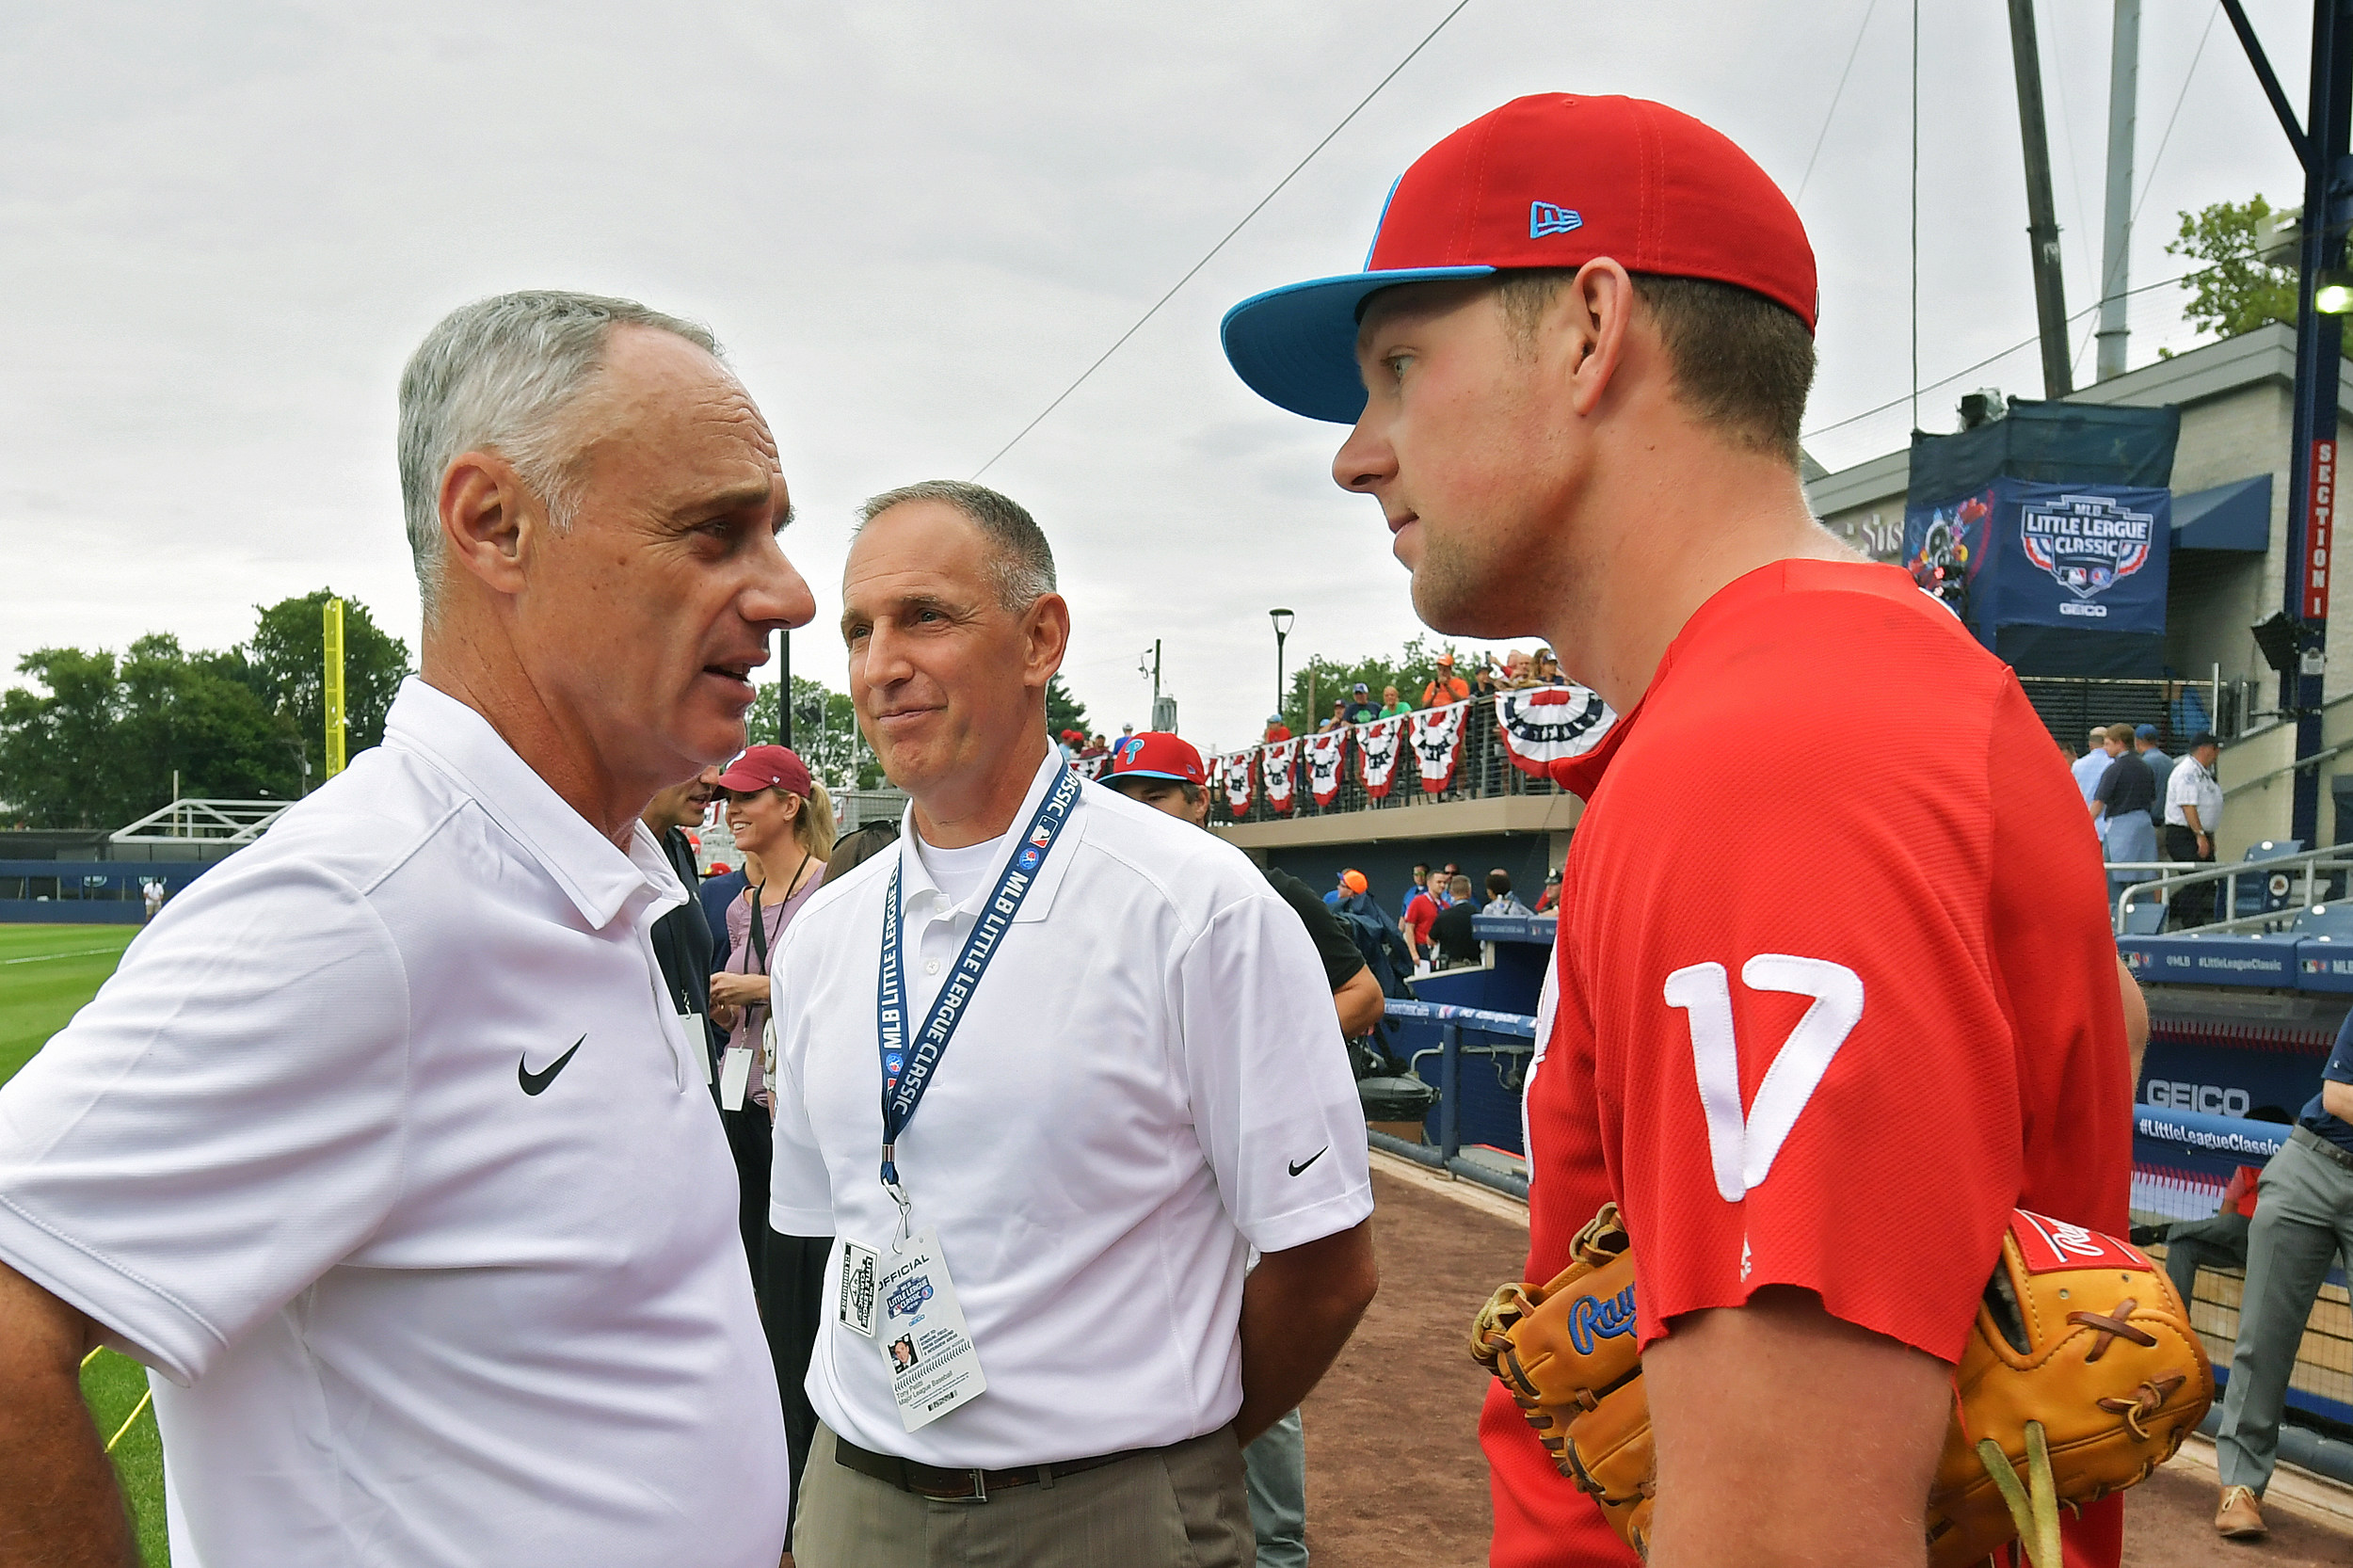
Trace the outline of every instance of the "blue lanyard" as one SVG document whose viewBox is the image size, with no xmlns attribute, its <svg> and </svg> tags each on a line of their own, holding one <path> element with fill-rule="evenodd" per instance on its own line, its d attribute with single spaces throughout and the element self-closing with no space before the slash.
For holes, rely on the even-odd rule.
<svg viewBox="0 0 2353 1568">
<path fill-rule="evenodd" d="M 1077 802 L 1081 781 L 1065 760 L 1002 869 L 993 896 L 988 901 L 932 1007 L 910 1053 L 906 1041 L 906 993 L 902 938 L 902 865 L 893 869 L 884 914 L 878 988 L 878 1043 L 881 1059 L 883 1139 L 881 1178 L 905 1215 L 907 1206 L 894 1162 L 895 1143 L 912 1119 L 979 983 Z"/>
</svg>

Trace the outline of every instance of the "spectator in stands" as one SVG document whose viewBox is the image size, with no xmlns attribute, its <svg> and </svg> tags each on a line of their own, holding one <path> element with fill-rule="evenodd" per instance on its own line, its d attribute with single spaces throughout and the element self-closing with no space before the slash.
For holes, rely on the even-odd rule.
<svg viewBox="0 0 2353 1568">
<path fill-rule="evenodd" d="M 1491 698 L 1498 688 L 1498 682 L 1496 672 L 1489 662 L 1484 660 L 1473 670 L 1469 695 L 1474 698 Z"/>
<path fill-rule="evenodd" d="M 1557 913 L 1562 882 L 1562 872 L 1557 868 L 1547 872 L 1545 886 L 1535 908 L 1535 913 L 1541 915 Z"/>
<path fill-rule="evenodd" d="M 2135 748 L 2141 761 L 2148 766 L 2154 777 L 2159 812 L 2167 797 L 2167 785 L 2175 760 L 2159 747 L 2159 732 L 2154 725 L 2141 724 L 2135 731 Z"/>
<path fill-rule="evenodd" d="M 1523 689 L 1539 683 L 1534 671 L 1534 663 L 1530 655 L 1522 650 L 1513 649 L 1507 652 L 1500 684 L 1507 689 Z"/>
<path fill-rule="evenodd" d="M 2215 1528 L 2227 1539 L 2253 1539 L 2266 1532 L 2258 1503 L 2273 1473 L 2284 1396 L 2315 1300 L 2332 1263 L 2353 1266 L 2353 1250 L 2343 1240 L 2353 1235 L 2353 1016 L 2339 1029 L 2317 1095 L 2304 1106 L 2287 1143 L 2266 1162 L 2260 1178 L 2261 1201 L 2250 1223 L 2237 1338 L 2215 1444 L 2222 1493 Z"/>
<path fill-rule="evenodd" d="M 2092 801 L 2099 780 L 2113 760 L 2106 748 L 2106 727 L 2095 727 L 2089 730 L 2087 751 L 2073 763 L 2072 771 L 2087 806 Z"/>
<path fill-rule="evenodd" d="M 2097 784 L 2089 811 L 2103 824 L 2106 861 L 2129 865 L 2157 860 L 2157 843 L 2152 810 L 2157 801 L 2154 777 L 2147 768 L 2137 765 L 2111 766 Z M 2134 730 L 2121 722 L 2108 728 L 2105 744 L 2113 764 L 2129 758 Z M 2147 869 L 2111 872 L 2110 898 L 2113 903 L 2130 884 L 2153 879 L 2154 872 Z"/>
<path fill-rule="evenodd" d="M 1567 684 L 1566 680 L 1561 669 L 1556 656 L 1548 647 L 1537 649 L 1534 673 L 1537 683 L 1550 685 Z"/>
<path fill-rule="evenodd" d="M 1424 889 L 1409 901 L 1401 923 L 1409 950 L 1417 964 L 1429 960 L 1433 952 L 1433 927 L 1442 909 L 1444 880 L 1433 872 Z"/>
<path fill-rule="evenodd" d="M 1343 727 L 1347 721 L 1345 717 L 1346 702 L 1344 698 L 1335 700 L 1332 712 L 1320 722 L 1317 728 L 1317 733 L 1325 733 Z"/>
<path fill-rule="evenodd" d="M 1435 944 L 1441 967 L 1461 967 L 1480 964 L 1482 960 L 1481 944 L 1473 932 L 1473 921 L 1481 910 L 1473 901 L 1473 886 L 1468 876 L 1457 874 L 1450 878 L 1447 890 L 1449 902 L 1430 923 L 1430 936 Z"/>
<path fill-rule="evenodd" d="M 1423 894 L 1432 869 L 1427 863 L 1417 862 L 1413 865 L 1409 886 L 1400 902 L 1400 912 L 1401 918 L 1410 906 L 1414 899 Z"/>
<path fill-rule="evenodd" d="M 1381 710 L 1371 702 L 1369 687 L 1365 682 L 1354 683 L 1344 708 L 1344 721 L 1350 725 L 1357 725 L 1372 721 L 1380 715 Z"/>
<path fill-rule="evenodd" d="M 1484 884 L 1488 902 L 1481 912 L 1487 915 L 1527 917 L 1534 912 L 1513 896 L 1511 877 L 1505 870 L 1498 868 L 1488 872 Z"/>
<path fill-rule="evenodd" d="M 1385 718 L 1403 715 L 1413 711 L 1411 705 L 1402 700 L 1396 686 L 1388 685 L 1384 688 L 1379 716 Z"/>
<path fill-rule="evenodd" d="M 1467 698 L 1470 695 L 1470 685 L 1455 674 L 1455 662 L 1451 653 L 1443 653 L 1438 657 L 1435 676 L 1425 686 L 1419 706 L 1426 709 L 1443 706 Z"/>
<path fill-rule="evenodd" d="M 2193 738 L 2187 756 L 2178 760 L 2169 774 L 2164 809 L 2167 857 L 2178 862 L 2212 862 L 2216 858 L 2213 835 L 2218 830 L 2223 806 L 2222 792 L 2212 772 L 2218 759 L 2218 740 L 2210 732 L 2201 732 Z M 2168 923 L 2176 928 L 2204 924 L 2212 919 L 2216 885 L 2207 883 L 2182 889 L 2174 894 Z"/>
<path fill-rule="evenodd" d="M 1269 714 L 1262 741 L 1269 744 L 1289 741 L 1293 735 L 1280 712 Z"/>
<path fill-rule="evenodd" d="M 1089 738 L 1079 753 L 1080 760 L 1088 760 L 1107 755 L 1110 749 L 1106 738 L 1098 733 Z"/>
</svg>

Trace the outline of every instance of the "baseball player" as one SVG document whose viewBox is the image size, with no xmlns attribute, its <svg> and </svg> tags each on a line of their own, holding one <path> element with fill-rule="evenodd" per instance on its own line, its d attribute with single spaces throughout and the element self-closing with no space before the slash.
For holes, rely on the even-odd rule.
<svg viewBox="0 0 2353 1568">
<path fill-rule="evenodd" d="M 1921 1564 L 1927 1494 L 1952 1408 L 1950 1379 L 2015 1206 L 2110 1233 L 2125 1227 L 2129 1176 L 2127 1037 L 2099 860 L 2063 760 L 2009 672 L 1896 568 L 1867 563 L 1808 515 L 1797 436 L 1815 361 L 1816 263 L 1795 210 L 1767 176 L 1722 135 L 1660 104 L 1555 93 L 1516 100 L 1440 141 L 1393 188 L 1365 270 L 1260 294 L 1225 317 L 1225 352 L 1247 384 L 1287 409 L 1353 427 L 1333 463 L 1337 484 L 1378 500 L 1423 621 L 1449 635 L 1543 638 L 1620 716 L 1593 749 L 1553 771 L 1589 803 L 1565 865 L 1553 1028 L 1526 1096 L 1532 1167 L 1529 1280 L 1549 1279 L 1604 1203 L 1621 1205 L 1635 1260 L 1634 1312 L 1599 1318 L 1593 1333 L 1637 1336 L 1657 1448 L 1653 1568 L 1724 1563 Z M 1493 1473 L 1497 1565 L 1631 1562 L 1635 1559 L 1496 1385 L 1481 1425 Z M 1961 762 L 1923 791 L 1881 738 L 1931 706 Z M 2070 1564 L 2117 1563 L 2121 1511 L 2112 1498 L 2067 1521 Z M 1752 762 L 1735 792 L 1689 760 L 1730 749 Z"/>
</svg>

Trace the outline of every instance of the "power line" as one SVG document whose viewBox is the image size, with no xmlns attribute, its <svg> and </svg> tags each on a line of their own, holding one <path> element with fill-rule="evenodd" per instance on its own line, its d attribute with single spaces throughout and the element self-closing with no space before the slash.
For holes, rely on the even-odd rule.
<svg viewBox="0 0 2353 1568">
<path fill-rule="evenodd" d="M 1406 68 L 1471 1 L 1460 1 L 1307 153 L 1080 376 L 970 476 L 975 481 L 1048 417 L 1146 324 L 1188 282 L 1214 258 L 1261 211 Z"/>
<path fill-rule="evenodd" d="M 2157 149 L 2144 176 L 2140 197 L 2133 208 L 2131 223 L 2137 226 L 2139 212 L 2153 186 L 2153 176 L 2169 143 L 2213 27 L 2216 13 L 2210 13 L 2207 24 L 2185 76 L 2174 105 Z"/>
<path fill-rule="evenodd" d="M 1804 170 L 1793 206 L 1801 204 L 1857 56 L 1864 38 L 1879 0 L 1869 0 L 1864 15 Z"/>
<path fill-rule="evenodd" d="M 1899 407 L 1910 398 L 1915 401 L 1919 392 L 1947 385 L 2036 344 L 2040 333 L 1935 381 L 1916 386 L 1913 392 L 1864 411 L 1801 433 L 1801 440 L 1810 440 Z M 2200 268 L 2175 277 L 2126 290 L 2122 298 L 2179 284 L 2207 269 Z M 2100 306 L 2096 302 L 2068 317 L 2070 324 L 2095 315 Z"/>
</svg>

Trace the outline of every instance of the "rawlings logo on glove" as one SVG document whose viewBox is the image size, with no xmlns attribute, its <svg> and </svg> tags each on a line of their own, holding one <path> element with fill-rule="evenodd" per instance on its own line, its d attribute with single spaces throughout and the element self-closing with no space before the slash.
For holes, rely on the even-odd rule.
<svg viewBox="0 0 2353 1568">
<path fill-rule="evenodd" d="M 2134 1247 L 2082 1227 L 2017 1210 L 1954 1376 L 1955 1408 L 1927 1504 L 1931 1568 L 1964 1568 L 2020 1540 L 2033 1568 L 2061 1568 L 2058 1513 L 2138 1483 L 2172 1455 L 2213 1401 L 2213 1368 L 2169 1278 Z M 1479 1312 L 1471 1329 L 1470 1354 L 1502 1382 L 1562 1472 L 1594 1498 L 1619 1536 L 1645 1556 L 1657 1481 L 1636 1338 L 1631 1242 L 1614 1204 L 1606 1206 L 1575 1238 L 1572 1264 L 1547 1285 L 1506 1284 Z"/>
</svg>

